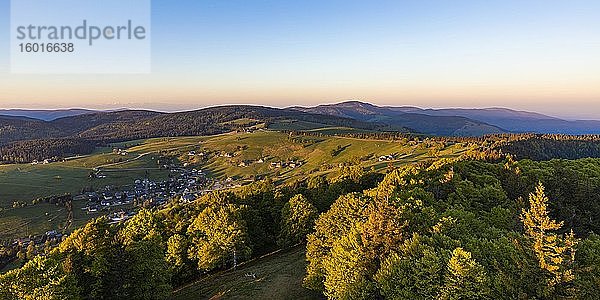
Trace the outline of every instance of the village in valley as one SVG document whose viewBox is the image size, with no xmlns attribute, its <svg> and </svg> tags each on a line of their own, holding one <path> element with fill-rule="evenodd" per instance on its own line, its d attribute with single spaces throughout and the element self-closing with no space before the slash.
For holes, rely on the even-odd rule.
<svg viewBox="0 0 600 300">
<path fill-rule="evenodd" d="M 125 220 L 133 216 L 137 207 L 154 207 L 162 205 L 166 203 L 171 199 L 179 199 L 185 202 L 190 202 L 196 199 L 200 195 L 209 191 L 221 189 L 224 187 L 233 187 L 232 180 L 218 181 L 208 180 L 205 174 L 200 170 L 195 169 L 189 170 L 181 168 L 181 169 L 172 169 L 168 180 L 162 181 L 153 181 L 147 178 L 136 179 L 132 184 L 118 187 L 108 186 L 101 190 L 84 193 L 75 197 L 74 200 L 81 200 L 86 201 L 86 205 L 80 208 L 90 214 L 97 213 L 113 208 L 124 207 L 120 211 L 112 213 L 110 217 L 112 221 L 117 222 Z M 106 176 L 101 173 L 97 176 Z M 129 206 L 129 210 L 124 208 Z"/>
<path fill-rule="evenodd" d="M 65 227 L 52 229 L 42 234 L 29 235 L 13 239 L 11 243 L 3 246 L 12 248 L 24 255 L 28 252 L 37 253 L 43 248 L 52 247 L 62 241 L 68 234 L 68 227 L 73 221 L 73 209 L 79 209 L 86 215 L 85 219 L 107 216 L 112 224 L 126 221 L 136 215 L 140 208 L 155 208 L 163 206 L 172 201 L 178 201 L 182 203 L 189 203 L 210 192 L 240 187 L 249 182 L 229 177 L 225 177 L 221 179 L 208 176 L 206 172 L 187 163 L 180 165 L 173 163 L 160 166 L 164 170 L 168 170 L 168 178 L 164 180 L 154 180 L 146 176 L 134 180 L 129 184 L 116 186 L 112 185 L 107 185 L 96 190 L 86 191 L 76 195 L 67 194 L 50 196 L 35 200 L 31 203 L 44 202 L 64 206 L 69 211 Z M 90 180 L 108 178 L 114 170 L 109 170 L 95 167 L 89 176 Z M 112 153 L 121 156 L 129 155 L 127 150 L 115 148 Z M 55 159 L 46 159 L 40 162 L 34 161 L 31 165 L 54 163 Z M 189 151 L 189 157 L 201 156 L 194 151 Z"/>
</svg>

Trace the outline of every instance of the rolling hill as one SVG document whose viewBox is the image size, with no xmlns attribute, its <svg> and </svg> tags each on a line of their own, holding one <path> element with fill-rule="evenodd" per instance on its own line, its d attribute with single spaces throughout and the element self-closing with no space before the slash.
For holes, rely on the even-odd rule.
<svg viewBox="0 0 600 300">
<path fill-rule="evenodd" d="M 287 109 L 283 109 L 255 106 L 221 106 L 192 111 L 173 113 L 165 113 L 142 110 L 129 110 L 110 112 L 98 112 L 65 117 L 47 121 L 25 117 L 0 116 L 0 144 L 26 140 L 41 139 L 71 138 L 88 140 L 94 142 L 114 142 L 146 138 L 169 136 L 187 136 L 216 134 L 244 128 L 245 124 L 239 124 L 233 121 L 241 119 L 253 120 L 257 124 L 262 123 L 266 124 L 279 123 L 283 121 L 311 123 L 312 129 L 332 126 L 336 126 L 378 131 L 385 130 L 406 132 L 406 128 L 375 122 L 366 122 L 356 119 L 310 113 Z"/>
<path fill-rule="evenodd" d="M 22 164 L 0 165 L 0 207 L 4 205 L 3 201 L 28 200 L 48 194 L 75 193 L 89 183 L 89 172 L 96 168 L 110 164 L 106 169 L 142 169 L 157 168 L 156 158 L 162 155 L 172 158 L 181 163 L 201 168 L 209 172 L 214 177 L 232 177 L 249 178 L 253 175 L 264 175 L 280 181 L 300 178 L 309 174 L 335 175 L 340 164 L 359 161 L 367 169 L 373 168 L 380 170 L 387 168 L 390 164 L 397 165 L 410 164 L 435 158 L 430 152 L 430 148 L 423 144 L 411 144 L 407 142 L 330 136 L 301 136 L 291 137 L 287 134 L 268 130 L 260 130 L 250 133 L 236 133 L 205 136 L 157 138 L 117 143 L 112 146 L 127 150 L 127 155 L 120 155 L 113 152 L 113 148 L 99 148 L 90 155 L 72 158 L 68 160 L 36 165 Z M 436 153 L 437 157 L 456 157 L 469 149 L 467 146 L 457 144 L 448 146 Z M 110 177 L 96 180 L 99 186 L 122 184 L 122 178 Z M 294 168 L 279 167 L 273 168 L 270 163 L 300 161 L 301 165 Z M 382 161 L 377 158 L 383 155 L 393 155 L 395 159 Z M 143 176 L 143 171 L 137 172 L 131 171 L 137 176 Z M 191 150 L 198 155 L 188 155 Z M 55 180 L 58 175 L 61 181 Z"/>
<path fill-rule="evenodd" d="M 29 139 L 40 139 L 59 136 L 63 134 L 60 128 L 50 123 L 40 120 L 23 117 L 0 116 L 0 145 L 15 141 Z"/>
<path fill-rule="evenodd" d="M 355 101 L 349 101 L 331 105 L 322 105 L 310 108 L 298 107 L 292 108 L 300 111 L 349 118 L 366 122 L 373 122 L 386 124 L 392 126 L 396 126 L 410 128 L 415 132 L 434 135 L 445 136 L 476 136 L 488 134 L 504 133 L 506 131 L 498 127 L 479 121 L 460 116 L 435 116 L 419 113 L 405 112 L 386 107 L 379 107 L 371 104 Z"/>
</svg>

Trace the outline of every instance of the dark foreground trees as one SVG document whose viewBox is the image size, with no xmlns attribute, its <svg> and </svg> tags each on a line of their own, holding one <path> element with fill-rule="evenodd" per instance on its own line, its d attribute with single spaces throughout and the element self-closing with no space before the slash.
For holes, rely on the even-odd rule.
<svg viewBox="0 0 600 300">
<path fill-rule="evenodd" d="M 581 196 L 556 197 L 561 209 L 551 212 L 552 201 L 545 195 L 543 185 L 530 184 L 533 178 L 548 182 L 554 175 L 546 173 L 531 173 L 531 166 L 524 166 L 524 176 L 518 168 L 504 168 L 502 164 L 494 164 L 475 162 L 462 162 L 426 168 L 409 167 L 389 173 L 377 188 L 339 198 L 316 222 L 316 231 L 308 236 L 307 255 L 308 264 L 305 286 L 322 292 L 331 299 L 594 299 L 600 283 L 597 264 L 600 251 L 597 236 L 576 228 L 582 234 L 576 239 L 570 228 L 553 219 L 553 215 L 562 215 L 562 210 L 572 211 Z M 507 189 L 524 187 L 531 192 L 528 202 L 507 196 Z M 452 177 L 447 176 L 449 171 L 453 173 Z"/>
</svg>

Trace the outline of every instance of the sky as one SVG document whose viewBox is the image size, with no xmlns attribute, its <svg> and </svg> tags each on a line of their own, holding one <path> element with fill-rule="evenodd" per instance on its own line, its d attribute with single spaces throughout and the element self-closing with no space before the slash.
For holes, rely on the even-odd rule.
<svg viewBox="0 0 600 300">
<path fill-rule="evenodd" d="M 505 107 L 539 112 L 566 118 L 600 119 L 600 1 L 509 0 L 497 1 L 404 1 L 304 0 L 300 1 L 238 0 L 152 0 L 151 73 L 135 75 L 95 74 L 65 75 L 36 75 L 10 74 L 10 0 L 0 0 L 0 108 L 142 108 L 172 111 L 227 104 L 256 104 L 279 107 L 298 105 L 307 106 L 351 100 L 360 100 L 381 105 L 409 105 L 429 108 L 450 107 Z"/>
</svg>

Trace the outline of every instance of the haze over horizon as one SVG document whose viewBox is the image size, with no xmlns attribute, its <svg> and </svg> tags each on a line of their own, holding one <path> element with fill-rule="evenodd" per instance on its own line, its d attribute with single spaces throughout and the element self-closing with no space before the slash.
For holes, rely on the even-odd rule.
<svg viewBox="0 0 600 300">
<path fill-rule="evenodd" d="M 375 4 L 362 1 L 323 1 L 311 0 L 302 2 L 189 0 L 179 1 L 177 6 L 166 0 L 154 0 L 152 11 L 152 75 L 10 75 L 9 40 L 9 0 L 0 0 L 0 108 L 50 109 L 76 107 L 103 109 L 128 107 L 168 111 L 186 110 L 225 104 L 253 104 L 280 107 L 299 105 L 308 106 L 357 99 L 383 106 L 414 106 L 426 108 L 470 108 L 503 107 L 570 119 L 598 119 L 600 112 L 600 29 L 600 1 L 496 1 L 483 3 L 479 1 L 382 1 Z"/>
<path fill-rule="evenodd" d="M 308 108 L 324 105 L 335 105 L 350 102 L 358 102 L 373 105 L 380 107 L 412 107 L 425 110 L 430 109 L 434 110 L 447 109 L 471 109 L 492 110 L 496 109 L 501 110 L 508 110 L 516 112 L 532 113 L 565 120 L 600 120 L 600 117 L 590 118 L 589 119 L 555 115 L 547 114 L 536 111 L 521 110 L 508 107 L 495 106 L 487 107 L 423 107 L 415 105 L 389 104 L 379 104 L 367 101 L 353 99 L 348 100 L 342 100 L 335 102 L 326 102 L 309 106 L 301 105 L 282 106 L 247 103 L 234 103 L 230 104 L 226 103 L 218 104 L 214 105 L 181 107 L 166 106 L 161 108 L 161 106 L 131 106 L 89 107 L 83 106 L 61 107 L 0 107 L 0 115 L 2 115 L 1 111 L 55 111 L 78 110 L 103 111 L 134 110 L 144 110 L 169 113 L 191 111 L 221 106 L 237 105 L 260 106 L 278 108 L 305 107 Z"/>
</svg>

